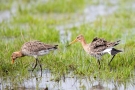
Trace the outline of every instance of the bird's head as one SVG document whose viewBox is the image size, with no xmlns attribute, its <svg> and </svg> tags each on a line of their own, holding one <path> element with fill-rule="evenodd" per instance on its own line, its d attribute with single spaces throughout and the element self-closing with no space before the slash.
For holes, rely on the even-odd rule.
<svg viewBox="0 0 135 90">
<path fill-rule="evenodd" d="M 82 36 L 81 34 L 77 36 L 75 40 L 72 41 L 69 45 L 70 45 L 76 42 L 82 42 L 84 39 L 83 34 Z"/>
<path fill-rule="evenodd" d="M 11 56 L 12 60 L 12 65 L 16 59 L 23 56 L 21 52 L 19 51 L 17 52 L 13 52 Z"/>
</svg>

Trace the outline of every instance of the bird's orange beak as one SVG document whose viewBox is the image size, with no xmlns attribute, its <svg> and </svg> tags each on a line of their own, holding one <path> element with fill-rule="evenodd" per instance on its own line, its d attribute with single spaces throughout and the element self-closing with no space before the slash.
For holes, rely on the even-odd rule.
<svg viewBox="0 0 135 90">
<path fill-rule="evenodd" d="M 77 40 L 76 38 L 75 40 L 74 40 L 68 44 L 70 45 L 78 41 Z"/>
<path fill-rule="evenodd" d="M 15 60 L 13 59 L 12 59 L 12 63 L 13 65 Z"/>
</svg>

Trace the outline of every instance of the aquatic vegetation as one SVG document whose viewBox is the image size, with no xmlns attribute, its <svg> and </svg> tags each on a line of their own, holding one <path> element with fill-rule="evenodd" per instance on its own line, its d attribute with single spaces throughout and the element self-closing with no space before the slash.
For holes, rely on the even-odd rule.
<svg viewBox="0 0 135 90">
<path fill-rule="evenodd" d="M 134 16 L 135 12 L 132 4 L 133 0 L 127 1 L 123 0 L 119 0 L 115 5 L 111 4 L 111 6 L 117 6 L 117 10 L 113 13 L 108 15 L 97 16 L 97 17 L 94 21 L 85 23 L 82 22 L 77 25 L 70 25 L 80 21 L 77 21 L 79 16 L 83 15 L 83 10 L 86 6 L 93 5 L 97 5 L 102 2 L 99 2 L 94 0 L 90 2 L 86 0 L 74 0 L 74 2 L 71 0 L 42 0 L 36 3 L 30 1 L 32 0 L 24 0 L 22 1 L 16 1 L 18 4 L 17 8 L 16 15 L 11 16 L 11 18 L 0 23 L 0 55 L 0 77 L 5 78 L 10 78 L 10 80 L 14 82 L 13 85 L 17 84 L 18 81 L 21 82 L 25 79 L 31 78 L 30 77 L 31 72 L 27 71 L 33 67 L 34 63 L 32 57 L 26 57 L 16 60 L 15 64 L 11 66 L 11 56 L 12 52 L 19 50 L 23 43 L 28 41 L 35 40 L 39 40 L 45 43 L 58 44 L 59 46 L 58 50 L 53 52 L 46 56 L 40 57 L 41 62 L 44 69 L 48 69 L 53 76 L 53 80 L 57 81 L 71 72 L 73 77 L 75 76 L 80 78 L 83 77 L 93 77 L 95 80 L 100 79 L 104 81 L 112 80 L 118 82 L 127 82 L 134 77 L 135 57 L 134 58 L 135 52 L 135 46 L 134 41 L 135 35 L 135 28 L 134 26 L 135 20 Z M 99 71 L 98 65 L 96 59 L 86 54 L 84 50 L 82 49 L 80 44 L 76 43 L 76 44 L 69 47 L 65 46 L 72 40 L 79 34 L 83 34 L 89 43 L 95 37 L 105 38 L 108 41 L 112 41 L 121 40 L 120 44 L 115 47 L 124 51 L 116 56 L 110 66 L 107 65 L 111 57 L 108 55 L 103 56 L 101 63 L 101 68 Z M 1 10 L 5 10 L 11 8 L 13 1 L 9 1 L 6 6 L 4 3 L 1 9 Z M 71 32 L 70 39 L 65 40 L 65 43 L 61 42 L 62 37 L 60 36 L 64 33 L 60 31 L 63 30 L 64 32 L 65 38 L 68 38 L 68 32 Z M 38 70 L 40 70 L 40 66 L 32 73 L 36 76 Z M 109 6 L 110 1 L 102 4 Z M 62 30 L 58 30 L 57 26 L 62 26 Z M 18 80 L 15 78 L 18 77 Z"/>
</svg>

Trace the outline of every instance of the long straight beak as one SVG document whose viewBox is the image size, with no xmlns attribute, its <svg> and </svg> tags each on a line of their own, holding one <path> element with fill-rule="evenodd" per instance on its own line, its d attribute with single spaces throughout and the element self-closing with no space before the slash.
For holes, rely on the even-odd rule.
<svg viewBox="0 0 135 90">
<path fill-rule="evenodd" d="M 77 40 L 76 38 L 75 40 L 74 40 L 68 44 L 70 45 L 78 41 Z"/>
<path fill-rule="evenodd" d="M 14 59 L 12 59 L 12 64 L 14 64 Z"/>
</svg>

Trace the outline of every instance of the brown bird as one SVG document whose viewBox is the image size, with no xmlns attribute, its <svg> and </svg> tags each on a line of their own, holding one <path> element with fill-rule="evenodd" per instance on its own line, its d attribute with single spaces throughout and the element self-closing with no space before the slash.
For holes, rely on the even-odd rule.
<svg viewBox="0 0 135 90">
<path fill-rule="evenodd" d="M 77 38 L 68 45 L 70 45 L 78 41 L 79 42 L 81 43 L 83 48 L 86 52 L 92 56 L 96 57 L 99 64 L 100 66 L 100 62 L 101 58 L 104 54 L 109 53 L 111 56 L 112 54 L 112 57 L 108 65 L 110 65 L 111 62 L 117 53 L 122 52 L 121 50 L 118 50 L 113 47 L 117 45 L 118 45 L 120 41 L 121 40 L 119 40 L 115 42 L 109 42 L 103 39 L 99 38 L 97 38 L 97 37 L 93 39 L 91 43 L 87 44 L 85 40 L 83 35 L 80 35 L 76 37 Z"/>
<path fill-rule="evenodd" d="M 36 67 L 38 62 L 39 63 L 41 70 L 41 77 L 42 75 L 42 67 L 38 59 L 38 56 L 41 56 L 47 54 L 51 51 L 57 49 L 57 46 L 59 45 L 52 45 L 46 44 L 42 42 L 38 41 L 32 41 L 24 43 L 24 45 L 22 46 L 20 51 L 13 52 L 11 58 L 12 56 L 12 65 L 16 59 L 21 57 L 28 56 L 32 56 L 36 59 L 36 63 L 33 69 L 32 70 L 33 72 Z"/>
</svg>

